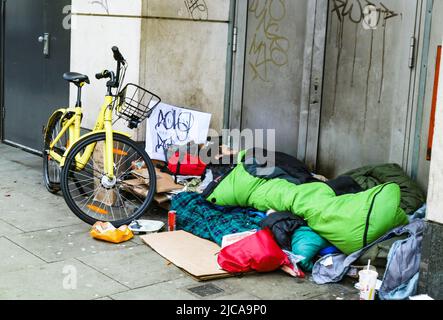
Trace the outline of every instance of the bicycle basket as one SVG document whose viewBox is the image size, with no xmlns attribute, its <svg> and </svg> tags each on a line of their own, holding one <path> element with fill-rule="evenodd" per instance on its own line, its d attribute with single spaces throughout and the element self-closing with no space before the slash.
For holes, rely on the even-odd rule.
<svg viewBox="0 0 443 320">
<path fill-rule="evenodd" d="M 161 101 L 160 97 L 149 91 L 137 85 L 129 83 L 125 86 L 118 95 L 117 100 L 116 98 L 117 104 L 115 110 L 117 117 L 126 120 L 130 129 L 138 128 L 137 127 L 141 122 L 150 117 L 153 111 Z"/>
</svg>

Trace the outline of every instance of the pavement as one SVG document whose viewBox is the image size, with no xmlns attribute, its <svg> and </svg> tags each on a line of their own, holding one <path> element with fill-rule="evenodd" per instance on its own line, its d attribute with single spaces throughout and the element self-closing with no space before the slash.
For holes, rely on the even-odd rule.
<svg viewBox="0 0 443 320">
<path fill-rule="evenodd" d="M 281 271 L 265 274 L 253 274 L 226 279 L 206 282 L 198 282 L 164 259 L 141 241 L 138 236 L 123 244 L 117 245 L 98 241 L 89 237 L 90 226 L 82 222 L 69 210 L 62 196 L 48 193 L 42 183 L 42 162 L 40 157 L 0 143 L 0 299 L 7 300 L 15 299 L 84 300 L 96 299 L 115 300 L 158 300 L 285 300 L 358 300 L 358 291 L 353 288 L 355 281 L 347 278 L 343 283 L 320 286 L 315 284 L 310 276 L 304 279 L 292 278 Z M 159 208 L 153 208 L 145 215 L 147 219 L 166 220 L 165 211 Z"/>
</svg>

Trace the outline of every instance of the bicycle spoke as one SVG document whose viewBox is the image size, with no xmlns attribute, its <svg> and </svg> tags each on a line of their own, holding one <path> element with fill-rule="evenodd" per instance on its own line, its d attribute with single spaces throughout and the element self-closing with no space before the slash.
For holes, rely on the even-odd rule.
<svg viewBox="0 0 443 320">
<path fill-rule="evenodd" d="M 124 145 L 122 152 L 123 150 L 123 153 L 120 158 L 120 159 L 116 166 L 117 169 L 120 168 L 121 164 L 121 162 L 124 158 L 123 154 L 125 153 L 125 149 L 124 151 L 125 146 Z"/>
<path fill-rule="evenodd" d="M 86 182 L 91 180 L 96 179 L 99 181 L 101 180 L 95 177 L 90 177 L 92 178 L 88 178 L 83 180 L 77 180 L 74 182 L 69 182 L 70 185 L 74 184 L 72 183 Z"/>
<path fill-rule="evenodd" d="M 94 182 L 89 182 L 91 183 L 87 183 L 86 185 L 78 187 L 78 188 L 71 190 L 71 192 L 73 192 L 81 189 L 86 186 L 88 186 L 92 184 L 94 184 Z"/>
<path fill-rule="evenodd" d="M 103 176 L 98 177 L 92 174 L 92 172 L 85 172 L 73 171 L 74 174 L 77 175 L 89 178 L 95 178 L 99 180 L 101 180 L 101 177 Z M 87 173 L 90 173 L 90 175 L 87 175 Z"/>
<path fill-rule="evenodd" d="M 84 208 L 91 198 L 94 197 L 94 198 L 98 195 L 98 191 L 102 188 L 100 187 L 98 187 L 95 192 L 91 195 L 83 206 L 82 209 L 84 209 Z"/>
<path fill-rule="evenodd" d="M 95 166 L 90 165 L 89 162 L 85 164 L 81 163 L 80 163 L 85 169 L 88 164 L 92 167 L 89 168 L 93 170 L 91 171 L 93 171 L 99 174 L 99 175 L 103 175 L 104 174 L 93 167 Z"/>
<path fill-rule="evenodd" d="M 141 202 L 143 202 L 138 196 L 137 194 L 133 192 L 129 187 L 127 191 L 129 192 L 134 196 Z"/>
<path fill-rule="evenodd" d="M 128 214 L 126 208 L 125 203 L 122 198 L 122 196 L 118 190 L 117 194 L 120 199 L 120 200 L 122 204 L 122 206 L 125 212 L 126 216 L 128 216 Z"/>
<path fill-rule="evenodd" d="M 125 199 L 125 200 L 134 206 L 136 206 L 138 205 L 124 196 L 123 195 L 122 193 L 121 196 L 121 197 Z"/>
<path fill-rule="evenodd" d="M 132 170 L 131 165 L 126 171 L 119 175 L 118 179 L 120 179 L 125 175 L 131 170 Z M 127 159 L 124 163 L 125 163 L 130 160 L 130 159 L 131 158 Z M 132 156 L 131 157 L 132 159 Z"/>
<path fill-rule="evenodd" d="M 110 207 L 112 216 L 113 218 L 114 221 L 115 219 L 115 214 L 114 216 L 113 206 L 111 205 Z"/>
</svg>

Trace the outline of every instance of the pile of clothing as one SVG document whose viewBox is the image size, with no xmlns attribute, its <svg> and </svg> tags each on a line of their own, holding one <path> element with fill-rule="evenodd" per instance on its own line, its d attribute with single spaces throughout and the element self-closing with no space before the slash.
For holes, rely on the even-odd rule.
<svg viewBox="0 0 443 320">
<path fill-rule="evenodd" d="M 230 149 L 225 146 L 219 146 L 218 151 L 210 160 L 211 168 L 199 157 L 199 153 L 205 153 L 209 146 L 205 145 L 199 145 L 192 141 L 184 145 L 171 145 L 165 152 L 165 161 L 154 160 L 156 175 L 156 190 L 154 200 L 156 203 L 168 209 L 170 201 L 175 195 L 185 192 L 203 193 L 208 186 L 214 179 L 212 170 L 219 174 L 219 170 L 225 170 L 227 166 L 217 166 L 217 159 L 232 153 Z M 132 162 L 131 167 L 132 169 L 131 174 L 136 178 L 125 182 L 125 188 L 136 195 L 142 197 L 146 197 L 150 191 L 149 180 L 149 173 L 143 161 L 138 160 Z"/>
<path fill-rule="evenodd" d="M 235 242 L 236 251 L 223 248 L 218 259 L 221 266 L 228 260 L 231 270 L 244 270 L 244 260 L 253 261 L 262 249 L 270 254 L 261 258 L 263 269 L 254 264 L 256 271 L 268 271 L 269 263 L 275 268 L 297 264 L 304 272 L 312 272 L 316 283 L 325 283 L 341 281 L 354 265 L 368 258 L 391 271 L 384 276 L 386 298 L 401 285 L 411 292 L 416 286 L 421 239 L 425 195 L 398 165 L 384 165 L 357 169 L 331 180 L 324 179 L 313 174 L 303 163 L 288 155 L 281 153 L 270 154 L 262 149 L 259 154 L 267 154 L 266 159 L 273 159 L 271 163 L 261 163 L 254 154 L 259 151 L 255 149 L 238 153 L 237 163 L 223 168 L 212 166 L 213 180 L 202 193 L 181 192 L 172 199 L 171 209 L 177 211 L 177 227 L 200 237 L 222 245 L 224 237 L 253 230 L 258 233 Z M 409 270 L 402 279 L 390 279 L 396 267 Z M 406 251 L 411 260 L 399 259 Z M 282 252 L 286 253 L 288 259 L 283 258 Z M 237 257 L 232 257 L 232 253 L 238 252 Z M 251 242 L 253 236 L 256 243 Z"/>
</svg>

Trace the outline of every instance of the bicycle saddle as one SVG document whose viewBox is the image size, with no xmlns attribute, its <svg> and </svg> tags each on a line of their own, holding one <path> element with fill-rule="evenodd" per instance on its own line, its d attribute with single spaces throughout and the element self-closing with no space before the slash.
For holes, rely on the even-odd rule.
<svg viewBox="0 0 443 320">
<path fill-rule="evenodd" d="M 79 84 L 84 82 L 88 84 L 90 84 L 89 76 L 74 72 L 68 72 L 64 74 L 63 77 L 66 81 L 70 82 L 76 85 L 80 85 Z"/>
</svg>

